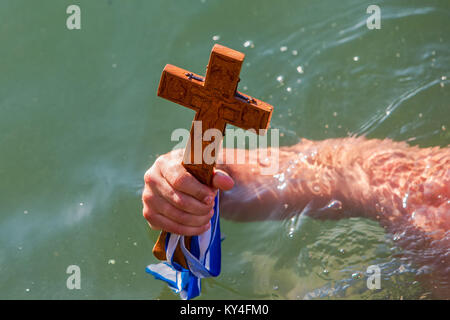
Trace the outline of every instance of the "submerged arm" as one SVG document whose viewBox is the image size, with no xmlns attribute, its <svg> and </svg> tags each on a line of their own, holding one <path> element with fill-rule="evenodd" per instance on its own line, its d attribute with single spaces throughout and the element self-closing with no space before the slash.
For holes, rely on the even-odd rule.
<svg viewBox="0 0 450 320">
<path fill-rule="evenodd" d="M 213 200 L 218 188 L 222 191 L 221 209 L 223 218 L 246 221 L 288 218 L 299 213 L 304 213 L 317 218 L 339 218 L 351 216 L 363 216 L 377 220 L 392 234 L 407 256 L 420 267 L 419 272 L 431 286 L 432 290 L 442 297 L 450 298 L 450 148 L 420 148 L 389 140 L 369 140 L 362 138 L 345 138 L 320 141 L 304 140 L 299 144 L 274 150 L 279 152 L 277 162 L 266 161 L 272 157 L 263 156 L 259 160 L 257 151 L 244 151 L 245 164 L 233 164 L 224 161 L 227 152 L 238 153 L 235 149 L 224 150 L 219 157 L 222 163 L 215 172 L 212 187 L 207 187 L 196 180 L 181 164 L 183 150 L 173 151 L 159 157 L 145 175 L 145 185 L 142 196 L 144 216 L 152 228 L 185 235 L 199 235 L 209 228 L 209 221 L 213 213 Z M 277 171 L 267 174 L 274 165 L 278 165 Z M 271 149 L 263 149 L 264 153 Z"/>
<path fill-rule="evenodd" d="M 222 164 L 218 167 L 229 173 L 236 183 L 233 189 L 224 193 L 222 205 L 226 217 L 243 221 L 250 220 L 283 219 L 297 213 L 307 206 L 313 216 L 331 218 L 353 215 L 361 215 L 379 220 L 386 227 L 408 221 L 424 231 L 432 233 L 437 237 L 448 230 L 450 225 L 449 213 L 450 209 L 450 149 L 409 147 L 406 143 L 383 140 L 359 138 L 344 138 L 319 141 L 304 140 L 295 146 L 279 148 L 279 169 L 271 174 L 262 174 L 265 164 L 260 161 L 256 150 L 246 151 L 246 164 Z"/>
<path fill-rule="evenodd" d="M 364 138 L 345 138 L 320 141 L 304 141 L 292 147 L 280 148 L 279 159 L 279 169 L 276 174 L 266 175 L 260 174 L 264 164 L 257 161 L 257 151 L 246 151 L 247 163 L 239 165 L 221 165 L 218 167 L 230 173 L 235 182 L 235 187 L 231 190 L 223 193 L 222 201 L 223 217 L 241 221 L 275 219 L 284 219 L 303 212 L 317 218 L 330 218 L 334 219 L 352 216 L 363 216 L 378 220 L 387 231 L 395 235 L 394 239 L 403 249 L 404 254 L 420 268 L 418 273 L 437 297 L 450 299 L 450 148 L 420 148 L 389 140 L 368 140 Z"/>
</svg>

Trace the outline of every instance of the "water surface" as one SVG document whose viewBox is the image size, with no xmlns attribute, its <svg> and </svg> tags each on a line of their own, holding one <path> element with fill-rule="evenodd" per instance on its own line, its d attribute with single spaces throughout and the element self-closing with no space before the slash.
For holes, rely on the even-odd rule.
<svg viewBox="0 0 450 320">
<path fill-rule="evenodd" d="M 175 128 L 189 128 L 193 112 L 155 96 L 163 65 L 171 63 L 203 75 L 212 45 L 217 42 L 246 53 L 239 89 L 276 106 L 271 126 L 282 130 L 281 145 L 297 143 L 301 138 L 322 139 L 366 134 L 370 138 L 390 138 L 421 146 L 446 146 L 450 140 L 450 39 L 448 28 L 450 5 L 448 1 L 378 1 L 382 15 L 381 30 L 369 30 L 366 25 L 368 1 L 273 1 L 269 0 L 247 1 L 80 0 L 83 29 L 70 31 L 66 27 L 66 9 L 73 1 L 44 0 L 40 1 L 4 0 L 0 3 L 0 288 L 0 299 L 105 299 L 178 299 L 167 287 L 144 272 L 145 265 L 157 262 L 150 252 L 159 232 L 150 231 L 141 213 L 140 193 L 143 186 L 143 174 L 157 156 L 171 149 L 170 135 Z M 222 231 L 227 237 L 223 244 L 223 271 L 220 277 L 204 281 L 201 299 L 353 298 L 376 299 L 426 298 L 430 295 L 415 278 L 414 266 L 400 259 L 394 241 L 376 222 L 361 218 L 326 222 L 303 217 L 301 222 L 293 221 L 242 223 L 222 221 Z M 382 290 L 367 290 L 365 271 L 372 263 L 382 266 Z M 70 265 L 81 266 L 82 290 L 68 290 L 66 268 Z"/>
</svg>

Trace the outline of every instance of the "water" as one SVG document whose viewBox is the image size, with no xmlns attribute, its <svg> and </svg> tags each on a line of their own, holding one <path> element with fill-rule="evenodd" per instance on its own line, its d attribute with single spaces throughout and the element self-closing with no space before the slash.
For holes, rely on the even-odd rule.
<svg viewBox="0 0 450 320">
<path fill-rule="evenodd" d="M 140 198 L 144 172 L 158 155 L 171 150 L 170 134 L 176 128 L 189 128 L 192 111 L 155 97 L 161 71 L 167 62 L 203 74 L 212 45 L 217 42 L 246 53 L 239 89 L 276 106 L 271 126 L 281 129 L 281 145 L 295 144 L 302 137 L 317 139 L 365 134 L 372 138 L 388 137 L 421 146 L 446 146 L 450 140 L 450 37 L 448 31 L 450 5 L 448 1 L 378 1 L 382 13 L 381 30 L 368 30 L 365 25 L 369 1 L 247 1 L 116 1 L 77 1 L 81 8 L 82 30 L 70 31 L 66 28 L 66 8 L 72 1 L 45 0 L 41 1 L 2 0 L 0 14 L 0 153 L 0 298 L 30 299 L 35 298 L 63 299 L 96 298 L 178 299 L 167 287 L 144 272 L 145 265 L 156 262 L 150 252 L 159 232 L 149 230 L 142 216 Z M 239 223 L 222 220 L 222 231 L 227 237 L 223 244 L 223 274 L 218 278 L 204 281 L 201 299 L 344 298 L 426 298 L 430 295 L 414 277 L 414 266 L 398 258 L 395 242 L 376 222 L 362 218 L 322 222 L 301 215 L 298 221 Z M 383 276 L 382 290 L 367 290 L 365 270 L 371 264 L 380 264 Z M 81 290 L 68 290 L 66 269 L 70 264 L 81 267 Z"/>
</svg>

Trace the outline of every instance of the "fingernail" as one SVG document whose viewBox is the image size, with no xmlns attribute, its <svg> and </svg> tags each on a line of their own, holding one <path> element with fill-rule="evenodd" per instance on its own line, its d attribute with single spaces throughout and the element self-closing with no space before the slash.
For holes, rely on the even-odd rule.
<svg viewBox="0 0 450 320">
<path fill-rule="evenodd" d="M 226 176 L 226 175 L 219 171 L 218 171 L 214 173 L 216 174 L 214 175 L 221 176 Z"/>
<path fill-rule="evenodd" d="M 211 196 L 207 196 L 206 198 L 205 196 L 204 202 L 209 205 L 210 204 L 212 204 L 214 200 L 215 199 Z"/>
</svg>

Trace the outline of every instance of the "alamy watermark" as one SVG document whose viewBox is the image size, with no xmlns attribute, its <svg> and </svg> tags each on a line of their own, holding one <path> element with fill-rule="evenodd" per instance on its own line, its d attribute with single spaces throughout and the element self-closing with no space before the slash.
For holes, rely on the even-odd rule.
<svg viewBox="0 0 450 320">
<path fill-rule="evenodd" d="M 66 13 L 71 15 L 67 17 L 66 24 L 67 29 L 72 30 L 77 30 L 81 29 L 81 10 L 79 6 L 77 5 L 69 5 L 66 10 Z"/>
<path fill-rule="evenodd" d="M 381 270 L 379 266 L 377 265 L 371 265 L 367 268 L 366 272 L 371 275 L 367 278 L 367 288 L 371 290 L 381 289 Z"/>
<path fill-rule="evenodd" d="M 381 29 L 381 10 L 379 6 L 377 5 L 371 5 L 367 7 L 366 12 L 371 15 L 367 18 L 366 23 L 368 29 L 370 30 L 377 29 Z"/>
<path fill-rule="evenodd" d="M 66 270 L 66 273 L 71 275 L 67 278 L 66 283 L 66 285 L 67 289 L 71 290 L 76 289 L 81 289 L 81 270 L 79 266 L 75 265 L 69 265 Z"/>
<path fill-rule="evenodd" d="M 279 164 L 279 129 L 261 130 L 257 131 L 253 129 L 246 130 L 240 129 L 226 129 L 224 134 L 219 130 L 214 128 L 207 129 L 203 133 L 202 126 L 202 121 L 193 121 L 192 138 L 189 130 L 183 128 L 179 128 L 173 131 L 171 137 L 171 141 L 180 141 L 172 149 L 178 149 L 187 146 L 183 162 L 186 164 L 212 164 L 215 162 L 219 164 L 259 164 L 261 175 L 272 175 L 278 172 Z M 249 150 L 256 150 L 258 157 L 247 157 L 247 152 L 244 146 L 247 146 Z M 222 157 L 217 156 L 221 150 L 223 135 L 226 137 L 225 149 Z M 270 147 L 268 147 L 268 141 L 270 135 Z"/>
</svg>

